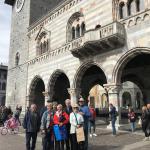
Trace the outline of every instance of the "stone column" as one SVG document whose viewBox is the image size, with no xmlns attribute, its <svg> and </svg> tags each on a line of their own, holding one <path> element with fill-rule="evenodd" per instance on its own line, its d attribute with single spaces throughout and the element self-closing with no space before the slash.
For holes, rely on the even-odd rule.
<svg viewBox="0 0 150 150">
<path fill-rule="evenodd" d="M 121 86 L 120 85 L 112 84 L 108 84 L 104 85 L 104 86 L 108 94 L 109 103 L 113 104 L 116 108 L 116 110 L 117 110 L 119 115 L 118 115 L 116 123 L 116 129 L 118 129 L 119 128 L 121 123 L 120 124 L 121 118 L 121 110 L 119 97 L 119 93 L 121 89 Z M 111 124 L 107 127 L 110 128 L 111 128 Z"/>
<path fill-rule="evenodd" d="M 44 95 L 45 99 L 45 105 L 46 107 L 47 101 L 50 101 L 50 99 L 48 91 L 46 90 L 47 91 L 43 91 L 42 94 Z"/>
<path fill-rule="evenodd" d="M 25 108 L 26 106 L 25 110 L 27 107 L 30 107 L 30 96 L 28 94 L 26 97 L 26 103 Z"/>
<path fill-rule="evenodd" d="M 68 93 L 70 94 L 71 104 L 74 104 L 78 102 L 78 98 L 79 98 L 81 91 L 81 89 L 77 88 L 68 88 Z"/>
</svg>

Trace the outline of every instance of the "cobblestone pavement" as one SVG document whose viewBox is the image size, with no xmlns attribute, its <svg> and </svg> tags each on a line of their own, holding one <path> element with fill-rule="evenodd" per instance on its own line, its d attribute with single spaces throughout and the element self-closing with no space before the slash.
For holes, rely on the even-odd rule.
<svg viewBox="0 0 150 150">
<path fill-rule="evenodd" d="M 150 150 L 150 141 L 143 141 L 144 136 L 128 133 L 130 132 L 119 132 L 117 136 L 116 137 L 112 136 L 110 131 L 109 130 L 99 129 L 97 131 L 98 135 L 97 137 L 89 138 L 89 150 Z M 19 135 L 11 135 L 9 134 L 5 136 L 0 135 L 0 150 L 25 150 L 25 137 L 23 133 Z M 37 146 L 36 150 L 42 150 L 41 143 L 41 137 L 38 138 Z"/>
</svg>

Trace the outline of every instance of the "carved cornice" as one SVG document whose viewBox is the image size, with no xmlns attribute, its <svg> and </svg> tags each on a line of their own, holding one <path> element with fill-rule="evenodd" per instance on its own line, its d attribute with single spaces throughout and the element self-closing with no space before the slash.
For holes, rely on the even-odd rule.
<svg viewBox="0 0 150 150">
<path fill-rule="evenodd" d="M 150 20 L 150 9 L 148 9 L 142 12 L 140 12 L 134 15 L 124 19 L 121 19 L 120 22 L 125 25 L 126 28 L 128 28 L 128 27 L 136 25 L 147 20 Z"/>
</svg>

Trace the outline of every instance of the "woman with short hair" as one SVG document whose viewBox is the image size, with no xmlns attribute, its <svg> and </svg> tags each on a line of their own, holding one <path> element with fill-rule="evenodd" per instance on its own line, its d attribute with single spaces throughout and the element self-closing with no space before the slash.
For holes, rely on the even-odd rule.
<svg viewBox="0 0 150 150">
<path fill-rule="evenodd" d="M 63 111 L 63 108 L 61 104 L 60 103 L 57 107 L 57 110 L 55 114 L 54 115 L 54 125 L 58 125 L 59 128 L 64 127 L 64 129 L 66 125 L 69 121 L 69 117 L 67 113 Z M 64 140 L 66 139 L 62 140 L 58 140 L 56 137 L 56 144 L 55 142 L 56 146 L 56 150 L 64 150 Z"/>
<path fill-rule="evenodd" d="M 72 150 L 79 150 L 83 149 L 83 144 L 82 144 L 83 142 L 78 143 L 77 140 L 76 133 L 76 129 L 81 127 L 82 126 L 83 126 L 84 121 L 83 117 L 79 112 L 79 108 L 78 104 L 76 104 L 72 106 L 73 110 L 73 111 L 70 115 L 70 122 L 71 126 L 70 130 L 71 138 L 72 146 Z"/>
</svg>

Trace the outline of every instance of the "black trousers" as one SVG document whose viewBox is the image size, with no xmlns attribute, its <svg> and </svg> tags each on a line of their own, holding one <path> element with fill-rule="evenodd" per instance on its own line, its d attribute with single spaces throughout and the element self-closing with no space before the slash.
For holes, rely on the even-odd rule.
<svg viewBox="0 0 150 150">
<path fill-rule="evenodd" d="M 67 136 L 68 138 L 69 139 L 65 140 L 66 148 L 66 150 L 71 150 L 73 146 L 72 143 L 72 141 L 70 140 L 72 140 L 70 132 L 70 130 L 67 130 L 68 134 Z"/>
<path fill-rule="evenodd" d="M 71 150 L 84 150 L 84 142 L 80 142 L 78 143 L 77 141 L 76 134 L 71 134 L 71 142 L 72 146 Z"/>
<path fill-rule="evenodd" d="M 54 140 L 53 142 L 51 138 L 52 134 L 51 136 L 52 133 L 50 131 L 46 131 L 45 136 L 44 134 L 42 140 L 43 150 L 54 150 Z"/>
<path fill-rule="evenodd" d="M 143 122 L 142 125 L 142 129 L 145 135 L 145 137 L 149 137 L 150 136 L 148 132 L 147 133 L 148 127 L 148 122 Z"/>
<path fill-rule="evenodd" d="M 55 150 L 64 150 L 64 141 L 55 141 Z"/>
<path fill-rule="evenodd" d="M 35 150 L 36 143 L 37 137 L 37 132 L 26 132 L 26 150 Z M 32 140 L 32 144 L 31 142 Z"/>
</svg>

